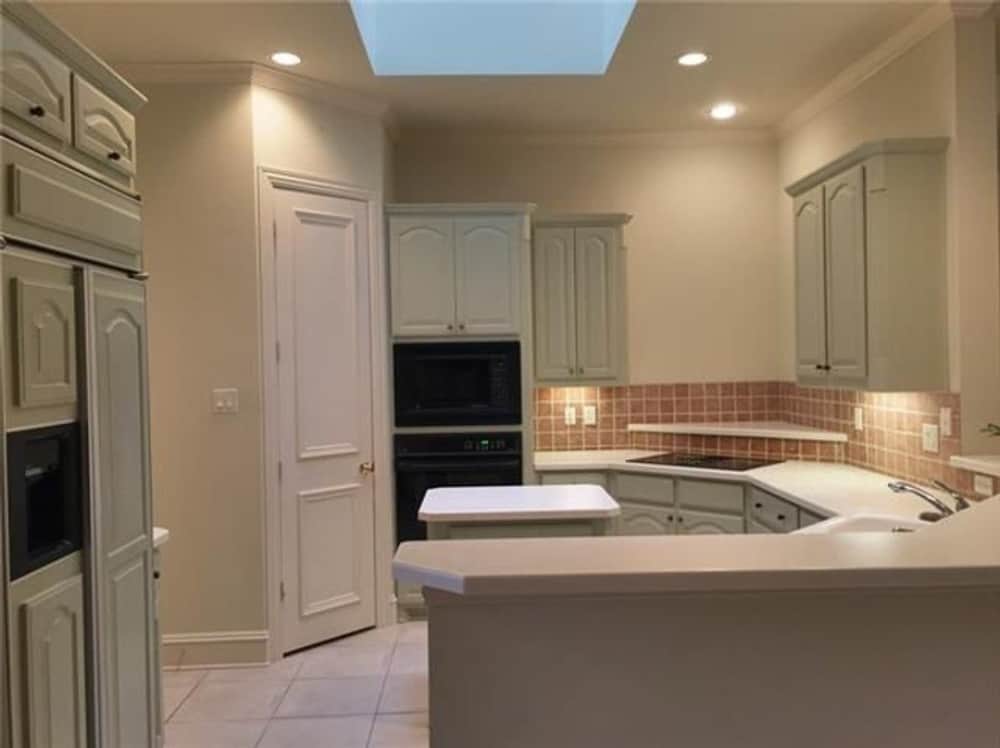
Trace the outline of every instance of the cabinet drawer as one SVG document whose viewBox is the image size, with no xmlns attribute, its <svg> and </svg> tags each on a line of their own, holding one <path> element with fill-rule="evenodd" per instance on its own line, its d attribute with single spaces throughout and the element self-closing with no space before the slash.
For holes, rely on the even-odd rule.
<svg viewBox="0 0 1000 748">
<path fill-rule="evenodd" d="M 683 508 L 725 513 L 744 514 L 744 485 L 737 483 L 678 479 L 677 484 L 677 497 L 679 505 Z"/>
<path fill-rule="evenodd" d="M 69 67 L 25 31 L 5 17 L 0 34 L 0 99 L 3 109 L 16 117 L 62 142 L 69 142 L 71 130 L 71 106 L 70 102 L 71 76 Z"/>
<path fill-rule="evenodd" d="M 4 174 L 0 182 L 0 205 L 4 206 L 2 231 L 4 236 L 65 253 L 130 270 L 139 270 L 141 263 L 141 230 L 140 207 L 138 202 L 37 154 L 3 137 L 1 141 Z"/>
<path fill-rule="evenodd" d="M 135 121 L 133 115 L 79 76 L 73 75 L 74 100 L 73 131 L 75 147 L 109 168 L 129 176 L 135 175 Z"/>
<path fill-rule="evenodd" d="M 645 501 L 665 505 L 672 505 L 674 501 L 674 482 L 673 478 L 627 473 L 616 473 L 614 479 L 614 488 L 612 492 L 616 499 Z"/>
<path fill-rule="evenodd" d="M 597 485 L 606 488 L 607 479 L 604 473 L 600 472 L 549 472 L 547 473 L 539 473 L 540 483 L 544 485 L 563 485 L 578 484 Z"/>
<path fill-rule="evenodd" d="M 749 515 L 751 519 L 759 522 L 777 532 L 789 532 L 799 528 L 799 511 L 797 506 L 770 494 L 755 488 L 750 488 L 750 496 Z"/>
</svg>

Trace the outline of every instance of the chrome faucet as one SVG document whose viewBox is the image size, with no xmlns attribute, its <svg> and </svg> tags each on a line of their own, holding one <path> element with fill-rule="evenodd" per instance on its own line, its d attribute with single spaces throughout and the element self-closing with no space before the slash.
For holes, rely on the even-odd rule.
<svg viewBox="0 0 1000 748">
<path fill-rule="evenodd" d="M 933 494 L 919 486 L 905 481 L 893 481 L 887 485 L 894 493 L 910 493 L 917 496 L 933 506 L 943 516 L 948 516 L 953 515 L 955 511 Z"/>
<path fill-rule="evenodd" d="M 955 502 L 957 511 L 961 511 L 970 508 L 970 503 L 962 494 L 942 481 L 938 480 L 933 480 L 932 483 L 934 486 L 948 494 Z"/>
</svg>

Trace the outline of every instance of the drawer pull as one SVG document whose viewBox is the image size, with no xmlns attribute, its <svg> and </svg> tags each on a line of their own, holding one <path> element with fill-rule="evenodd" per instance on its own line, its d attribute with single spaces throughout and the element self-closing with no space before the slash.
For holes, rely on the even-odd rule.
<svg viewBox="0 0 1000 748">
<path fill-rule="evenodd" d="M 154 580 L 159 580 L 161 576 L 161 575 L 160 571 L 156 570 L 153 572 L 153 576 Z"/>
<path fill-rule="evenodd" d="M 29 115 L 36 117 L 45 117 L 46 111 L 43 106 L 38 105 L 34 105 L 29 110 Z"/>
<path fill-rule="evenodd" d="M 754 504 L 754 507 L 757 509 L 761 509 L 763 508 L 763 504 L 759 502 L 758 502 Z"/>
<path fill-rule="evenodd" d="M 776 518 L 780 521 L 785 521 L 786 517 L 784 514 L 778 514 Z"/>
<path fill-rule="evenodd" d="M 115 161 L 119 161 L 121 158 L 121 154 L 116 151 L 112 151 L 107 156 L 109 160 Z"/>
</svg>

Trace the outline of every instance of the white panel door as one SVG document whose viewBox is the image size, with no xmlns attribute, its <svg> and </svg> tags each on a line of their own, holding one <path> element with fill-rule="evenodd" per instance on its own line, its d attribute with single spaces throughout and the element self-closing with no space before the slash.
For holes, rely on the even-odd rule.
<svg viewBox="0 0 1000 748">
<path fill-rule="evenodd" d="M 857 166 L 825 184 L 827 251 L 827 315 L 828 361 L 831 378 L 842 381 L 864 381 L 867 376 L 867 313 L 865 215 L 863 167 Z"/>
<path fill-rule="evenodd" d="M 826 301 L 825 231 L 823 215 L 823 188 L 820 186 L 794 199 L 794 232 L 796 271 L 796 308 L 797 372 L 799 380 L 824 380 L 827 360 Z"/>
<path fill-rule="evenodd" d="M 456 296 L 456 310 L 457 328 L 460 333 L 479 335 L 510 334 L 518 333 L 520 326 L 520 289 L 521 219 L 508 217 L 455 218 Z"/>
<path fill-rule="evenodd" d="M 56 585 L 24 603 L 22 608 L 24 628 L 24 657 L 26 684 L 25 701 L 29 747 L 85 748 L 87 731 L 86 661 L 84 643 L 84 610 L 83 577 L 79 575 Z"/>
<path fill-rule="evenodd" d="M 278 366 L 280 413 L 282 560 L 284 589 L 282 643 L 286 652 L 374 625 L 374 489 L 368 466 L 372 458 L 371 324 L 369 282 L 370 241 L 367 208 L 364 202 L 280 189 L 276 193 L 276 313 L 280 354 Z"/>
<path fill-rule="evenodd" d="M 537 380 L 563 380 L 576 377 L 576 320 L 574 262 L 574 229 L 567 227 L 542 227 L 535 230 L 533 256 L 534 311 L 535 335 L 535 369 Z"/>
<path fill-rule="evenodd" d="M 617 333 L 615 304 L 616 300 L 616 241 L 614 229 L 601 227 L 575 228 L 575 283 L 577 331 L 577 375 L 589 379 L 613 378 L 617 375 L 616 366 Z"/>
<path fill-rule="evenodd" d="M 100 745 L 104 748 L 128 748 L 151 745 L 155 734 L 153 699 L 157 698 L 152 583 L 152 532 L 148 445 L 147 350 L 144 284 L 104 272 L 89 271 L 89 332 L 91 449 L 94 466 L 92 477 L 94 542 L 99 565 L 97 662 L 101 702 Z"/>
<path fill-rule="evenodd" d="M 393 333 L 398 336 L 439 336 L 455 332 L 456 308 L 454 226 L 452 219 L 431 218 L 391 217 L 390 222 L 390 272 Z"/>
</svg>

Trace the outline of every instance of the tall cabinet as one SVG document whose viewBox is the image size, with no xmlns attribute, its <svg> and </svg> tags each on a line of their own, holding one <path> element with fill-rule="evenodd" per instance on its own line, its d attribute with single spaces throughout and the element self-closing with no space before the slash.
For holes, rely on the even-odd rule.
<svg viewBox="0 0 1000 748">
<path fill-rule="evenodd" d="M 946 293 L 945 158 L 947 138 L 883 140 L 863 145 L 786 188 L 793 201 L 793 226 L 796 270 L 797 376 L 799 383 L 887 391 L 930 391 L 948 388 L 948 358 Z"/>
<path fill-rule="evenodd" d="M 535 378 L 541 382 L 582 384 L 588 382 L 607 384 L 625 381 L 627 374 L 627 336 L 625 306 L 625 272 L 623 228 L 632 216 L 621 214 L 547 217 L 534 219 L 533 264 L 533 289 L 535 332 Z"/>
<path fill-rule="evenodd" d="M 0 638 L 0 747 L 97 746 L 104 748 L 142 748 L 160 743 L 158 655 L 154 634 L 152 518 L 148 446 L 147 342 L 140 203 L 133 187 L 136 163 L 135 112 L 145 101 L 141 94 L 27 3 L 5 3 L 0 10 L 0 106 L 0 228 L 0 306 L 0 421 L 2 428 L 2 610 L 8 636 Z M 61 478 L 40 494 L 53 504 L 46 517 L 60 516 L 41 538 L 51 544 L 51 558 L 30 556 L 36 533 L 24 519 L 32 478 L 48 470 Z M 50 433 L 67 434 L 60 451 L 27 457 L 23 444 Z"/>
</svg>

